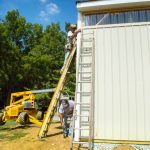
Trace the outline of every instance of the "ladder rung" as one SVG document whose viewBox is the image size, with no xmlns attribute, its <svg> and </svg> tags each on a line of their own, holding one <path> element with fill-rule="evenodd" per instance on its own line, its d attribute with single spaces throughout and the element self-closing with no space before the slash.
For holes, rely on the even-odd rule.
<svg viewBox="0 0 150 150">
<path fill-rule="evenodd" d="M 81 57 L 91 57 L 93 55 L 84 54 L 80 54 Z"/>
<path fill-rule="evenodd" d="M 83 121 L 80 123 L 90 123 L 90 121 Z"/>
<path fill-rule="evenodd" d="M 82 46 L 81 51 L 84 50 L 92 50 L 94 48 L 92 47 L 83 47 Z"/>
<path fill-rule="evenodd" d="M 92 65 L 92 63 L 79 63 L 79 65 Z"/>
<path fill-rule="evenodd" d="M 82 42 L 93 42 L 94 39 L 93 38 L 90 38 L 86 39 L 81 39 Z"/>
<path fill-rule="evenodd" d="M 89 117 L 89 115 L 73 115 L 76 117 Z"/>
<path fill-rule="evenodd" d="M 74 130 L 91 130 L 88 128 L 74 128 Z"/>
<path fill-rule="evenodd" d="M 90 108 L 90 104 L 87 105 L 89 106 L 84 106 L 80 107 L 83 109 L 86 108 Z"/>
<path fill-rule="evenodd" d="M 90 111 L 90 109 L 88 108 L 81 108 L 81 111 Z"/>
<path fill-rule="evenodd" d="M 90 124 L 88 123 L 82 123 L 81 121 L 81 126 L 90 126 Z"/>
<path fill-rule="evenodd" d="M 77 73 L 84 74 L 89 74 L 93 72 L 84 72 L 80 71 Z"/>
<path fill-rule="evenodd" d="M 91 81 L 91 77 L 83 77 L 79 80 L 82 81 L 86 81 L 90 82 Z"/>
<path fill-rule="evenodd" d="M 90 74 L 89 76 L 83 76 L 80 78 L 85 79 L 91 79 L 91 78 Z"/>
<path fill-rule="evenodd" d="M 81 91 L 77 91 L 77 93 L 82 93 L 91 94 L 93 92 Z"/>
<path fill-rule="evenodd" d="M 91 81 L 91 76 L 89 77 L 83 77 L 82 76 L 81 81 Z"/>
<path fill-rule="evenodd" d="M 77 94 L 81 94 L 83 96 L 91 96 L 92 93 L 90 92 L 76 92 Z"/>
<path fill-rule="evenodd" d="M 88 80 L 86 81 L 78 81 L 78 83 L 91 83 L 90 79 L 88 82 Z"/>
<path fill-rule="evenodd" d="M 90 106 L 90 104 L 86 103 L 75 103 L 75 105 L 86 105 Z"/>
<path fill-rule="evenodd" d="M 80 55 L 84 54 L 88 55 L 86 54 L 92 53 L 92 49 L 82 49 Z"/>
<path fill-rule="evenodd" d="M 92 49 L 82 49 L 80 55 L 84 54 L 88 55 L 87 54 L 92 53 Z M 93 54 L 89 54 L 91 55 Z"/>
</svg>

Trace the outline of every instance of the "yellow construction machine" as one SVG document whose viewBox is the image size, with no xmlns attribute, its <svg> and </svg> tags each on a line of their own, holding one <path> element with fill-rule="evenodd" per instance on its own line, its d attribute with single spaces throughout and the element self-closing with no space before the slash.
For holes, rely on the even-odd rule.
<svg viewBox="0 0 150 150">
<path fill-rule="evenodd" d="M 15 120 L 22 125 L 25 125 L 31 122 L 32 123 L 34 123 L 39 125 L 43 124 L 38 120 L 42 120 L 44 116 L 44 112 L 40 110 L 38 106 L 36 101 L 35 100 L 35 94 L 39 93 L 54 92 L 55 89 L 46 89 L 42 90 L 28 91 L 12 93 L 11 96 L 10 101 L 10 105 L 5 108 L 3 113 L 0 113 L 0 125 L 4 125 L 5 124 L 7 120 Z"/>
</svg>

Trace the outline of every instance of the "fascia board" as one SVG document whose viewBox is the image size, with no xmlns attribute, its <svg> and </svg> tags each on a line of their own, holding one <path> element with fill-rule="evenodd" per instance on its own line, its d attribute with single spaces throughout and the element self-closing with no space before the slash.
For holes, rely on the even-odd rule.
<svg viewBox="0 0 150 150">
<path fill-rule="evenodd" d="M 104 0 L 102 1 L 96 1 L 88 2 L 78 3 L 77 6 L 78 11 L 83 12 L 93 11 L 100 10 L 113 9 L 120 8 L 135 7 L 147 6 L 150 5 L 150 0 Z"/>
</svg>

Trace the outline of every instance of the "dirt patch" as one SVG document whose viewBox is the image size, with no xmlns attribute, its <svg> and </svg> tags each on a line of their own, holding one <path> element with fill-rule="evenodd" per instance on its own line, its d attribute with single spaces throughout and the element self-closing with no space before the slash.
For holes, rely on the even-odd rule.
<svg viewBox="0 0 150 150">
<path fill-rule="evenodd" d="M 15 149 L 22 150 L 69 150 L 69 145 L 70 141 L 69 138 L 64 139 L 63 137 L 62 130 L 59 126 L 61 125 L 59 124 L 52 124 L 49 130 L 48 135 L 47 137 L 41 140 L 38 139 L 37 135 L 40 128 L 38 126 L 34 125 L 30 125 L 30 127 L 26 128 L 25 129 L 16 127 L 16 129 L 14 128 L 13 130 L 1 131 L 0 133 L 2 136 L 2 137 L 0 141 L 0 150 L 17 150 Z M 12 136 L 11 134 L 15 135 L 14 134 L 13 132 L 18 133 L 24 133 L 24 136 L 20 136 L 20 137 L 10 141 L 9 139 L 4 137 L 8 136 L 6 137 L 10 137 Z"/>
<path fill-rule="evenodd" d="M 17 126 L 14 124 L 11 125 L 11 129 L 9 126 L 5 125 L 4 127 L 0 128 L 0 150 L 69 150 L 70 143 L 70 139 L 68 138 L 63 138 L 63 133 L 59 123 L 55 123 L 51 125 L 49 129 L 48 136 L 45 138 L 44 138 L 41 140 L 38 139 L 37 135 L 39 131 L 40 127 L 36 125 L 33 124 L 28 127 L 25 127 Z M 136 150 L 128 145 L 122 145 L 112 149 L 115 150 Z M 77 145 L 75 145 L 73 150 L 77 150 Z M 81 148 L 81 150 L 85 150 L 87 148 Z M 100 149 L 103 150 L 107 150 L 105 149 Z"/>
</svg>

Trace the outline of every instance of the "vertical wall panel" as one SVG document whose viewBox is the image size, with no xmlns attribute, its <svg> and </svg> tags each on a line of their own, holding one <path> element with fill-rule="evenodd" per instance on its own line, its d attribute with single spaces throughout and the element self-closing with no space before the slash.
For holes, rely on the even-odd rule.
<svg viewBox="0 0 150 150">
<path fill-rule="evenodd" d="M 96 43 L 95 56 L 95 119 L 95 138 L 98 139 L 130 140 L 146 141 L 150 141 L 150 128 L 149 130 L 150 122 L 150 108 L 149 110 L 150 102 L 150 43 L 149 45 L 150 37 L 150 26 L 147 24 L 136 25 L 135 23 L 131 25 L 114 26 L 100 27 L 95 29 L 95 34 L 96 38 L 95 45 Z"/>
<path fill-rule="evenodd" d="M 135 75 L 135 63 L 134 50 L 135 44 L 133 38 L 133 30 L 132 26 L 130 27 L 125 27 L 126 39 L 126 44 L 125 42 L 126 47 L 127 59 L 126 57 L 127 61 L 127 65 L 128 71 L 127 69 L 128 79 L 128 100 L 127 98 L 128 104 L 128 118 L 129 116 L 128 121 L 128 139 L 131 140 L 136 138 L 136 109 L 135 96 L 136 94 L 135 90 L 136 86 L 135 82 L 136 84 L 135 78 L 136 80 Z"/>
<path fill-rule="evenodd" d="M 97 60 L 97 63 L 95 63 L 95 68 L 101 68 L 100 70 L 95 72 L 95 77 L 99 79 L 96 79 L 96 82 L 98 82 L 97 87 L 97 89 L 99 89 L 100 94 L 100 98 L 99 95 L 96 89 L 95 94 L 95 99 L 97 99 L 97 101 L 95 101 L 95 110 L 99 110 L 100 111 L 95 111 L 94 114 L 95 119 L 93 119 L 98 121 L 96 122 L 95 123 L 95 127 L 94 125 L 95 131 L 95 138 L 99 138 L 99 136 L 100 134 L 103 138 L 105 135 L 105 130 L 101 130 L 105 128 L 105 121 L 102 122 L 101 120 L 105 120 L 105 114 L 104 116 L 105 108 L 104 109 L 105 97 L 104 93 L 105 85 L 105 70 L 104 72 L 105 65 L 104 61 L 105 55 L 103 50 L 104 48 L 104 36 L 99 37 L 99 35 L 104 35 L 104 30 L 98 30 L 100 31 L 96 32 L 96 37 L 100 38 L 98 39 L 100 40 L 96 40 L 96 46 L 100 47 L 99 48 L 99 51 L 97 51 L 97 55 L 95 55 L 95 59 Z"/>
<path fill-rule="evenodd" d="M 150 113 L 149 109 L 150 103 L 150 91 L 149 87 L 150 83 L 150 71 L 147 69 L 150 65 L 150 41 L 149 43 L 150 39 L 150 26 L 147 25 L 143 31 L 142 34 L 142 43 L 145 44 L 145 51 L 143 52 L 144 62 L 144 73 L 145 87 L 145 91 L 144 89 L 145 93 L 145 133 L 149 133 L 150 121 Z M 150 134 L 146 134 L 145 136 L 146 140 L 149 140 L 150 138 Z M 145 37 L 146 36 L 148 38 L 144 39 L 143 37 Z"/>
<path fill-rule="evenodd" d="M 120 73 L 120 126 L 121 124 L 120 128 L 125 130 L 120 132 L 120 137 L 121 139 L 125 139 L 128 138 L 128 81 L 127 74 L 128 70 L 126 69 L 128 69 L 127 62 L 127 54 L 125 42 L 126 42 L 126 34 L 125 29 L 127 28 L 119 28 L 118 31 L 118 44 L 119 42 L 118 50 L 119 56 L 118 56 L 120 64 L 119 66 L 120 68 L 119 67 Z"/>
<path fill-rule="evenodd" d="M 120 120 L 119 122 L 120 118 L 120 113 L 118 113 L 118 111 L 120 112 L 120 84 L 119 85 L 120 81 L 120 63 L 118 47 L 119 47 L 119 43 L 118 36 L 116 36 L 118 33 L 117 29 L 114 28 L 110 30 L 112 30 L 111 40 L 112 40 L 111 46 L 112 44 L 112 77 L 113 83 L 112 81 L 113 85 L 112 84 L 113 92 L 113 107 L 112 105 L 113 109 L 113 113 L 112 111 L 113 119 L 113 125 L 112 123 L 113 129 L 113 138 L 118 139 L 120 138 Z M 114 121 L 115 120 L 117 121 Z M 115 131 L 117 132 L 114 132 Z"/>
</svg>

